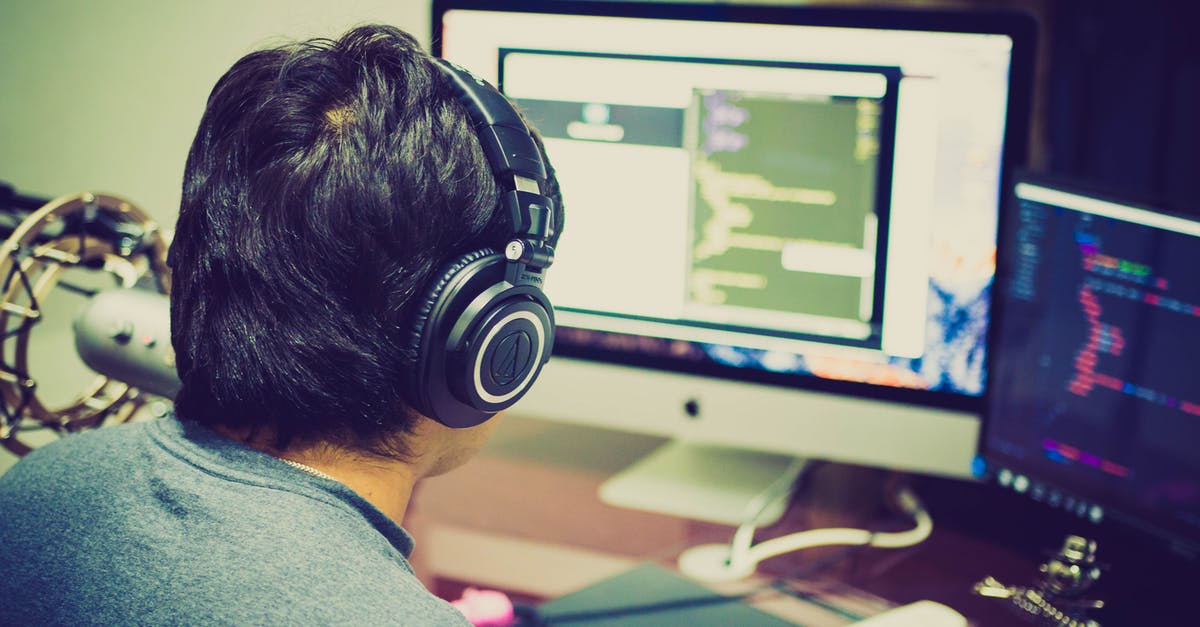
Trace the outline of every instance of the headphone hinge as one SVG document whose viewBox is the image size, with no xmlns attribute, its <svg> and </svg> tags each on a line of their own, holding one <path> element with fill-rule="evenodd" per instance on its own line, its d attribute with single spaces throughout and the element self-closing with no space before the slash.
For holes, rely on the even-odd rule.
<svg viewBox="0 0 1200 627">
<path fill-rule="evenodd" d="M 513 285 L 535 285 L 540 287 L 544 281 L 543 270 L 553 263 L 554 255 L 554 249 L 546 244 L 519 239 L 514 239 L 509 242 L 504 251 L 505 257 L 508 263 L 505 273 L 505 281 Z"/>
<path fill-rule="evenodd" d="M 553 203 L 551 199 L 540 194 L 519 190 L 512 190 L 503 194 L 502 203 L 510 221 L 511 231 L 516 238 L 546 241 L 552 239 L 555 234 Z"/>
</svg>

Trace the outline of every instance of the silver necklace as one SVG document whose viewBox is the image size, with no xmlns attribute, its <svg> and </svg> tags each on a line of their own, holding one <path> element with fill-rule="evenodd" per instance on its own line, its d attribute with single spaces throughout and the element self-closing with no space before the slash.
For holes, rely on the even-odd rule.
<svg viewBox="0 0 1200 627">
<path fill-rule="evenodd" d="M 288 465 L 307 474 L 320 478 L 332 481 L 336 481 L 338 480 L 326 473 L 317 469 L 289 459 L 279 458 L 282 462 Z"/>
</svg>

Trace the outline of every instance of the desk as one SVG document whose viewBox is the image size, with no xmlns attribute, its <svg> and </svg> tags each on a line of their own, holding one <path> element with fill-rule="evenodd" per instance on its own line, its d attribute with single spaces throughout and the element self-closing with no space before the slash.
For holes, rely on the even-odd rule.
<svg viewBox="0 0 1200 627">
<path fill-rule="evenodd" d="M 663 443 L 659 438 L 509 417 L 477 458 L 454 472 L 422 482 L 414 496 L 405 525 L 418 541 L 413 564 L 422 580 L 438 595 L 454 599 L 465 585 L 501 589 L 521 600 L 536 602 L 561 596 L 620 573 L 648 560 L 671 568 L 680 552 L 696 544 L 729 541 L 733 527 L 608 506 L 599 500 L 596 490 L 605 479 Z M 995 602 L 975 597 L 969 592 L 973 583 L 988 575 L 1015 582 L 1029 581 L 1036 572 L 1036 560 L 938 526 L 935 518 L 933 536 L 917 547 L 899 550 L 864 548 L 804 582 L 846 611 L 833 611 L 781 595 L 754 606 L 805 625 L 837 627 L 851 622 L 847 614 L 869 616 L 895 604 L 931 598 L 956 608 L 979 626 L 1028 625 Z M 759 540 L 809 528 L 865 525 L 905 527 L 910 523 L 887 514 L 879 504 L 887 483 L 904 477 L 871 469 L 828 464 L 814 467 L 782 521 L 759 531 Z M 766 560 L 760 567 L 760 580 L 715 588 L 723 592 L 738 592 L 846 549 L 826 546 Z"/>
</svg>

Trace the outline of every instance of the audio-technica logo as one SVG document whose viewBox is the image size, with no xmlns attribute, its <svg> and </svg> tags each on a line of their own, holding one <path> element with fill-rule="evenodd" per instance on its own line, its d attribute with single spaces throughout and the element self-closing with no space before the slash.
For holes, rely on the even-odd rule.
<svg viewBox="0 0 1200 627">
<path fill-rule="evenodd" d="M 490 362 L 491 375 L 494 382 L 501 386 L 508 386 L 525 375 L 531 366 L 533 342 L 529 334 L 524 329 L 509 334 L 502 339 L 492 354 Z"/>
</svg>

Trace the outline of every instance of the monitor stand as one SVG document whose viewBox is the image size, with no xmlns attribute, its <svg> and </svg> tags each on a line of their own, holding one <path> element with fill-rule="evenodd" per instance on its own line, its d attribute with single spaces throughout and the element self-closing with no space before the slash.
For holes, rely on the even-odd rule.
<svg viewBox="0 0 1200 627">
<path fill-rule="evenodd" d="M 786 509 L 789 499 L 776 497 L 786 495 L 804 467 L 803 462 L 792 456 L 751 451 L 706 444 L 670 441 L 609 479 L 599 489 L 599 498 L 611 505 L 736 526 L 755 518 L 758 525 L 768 525 L 778 520 Z"/>
</svg>

